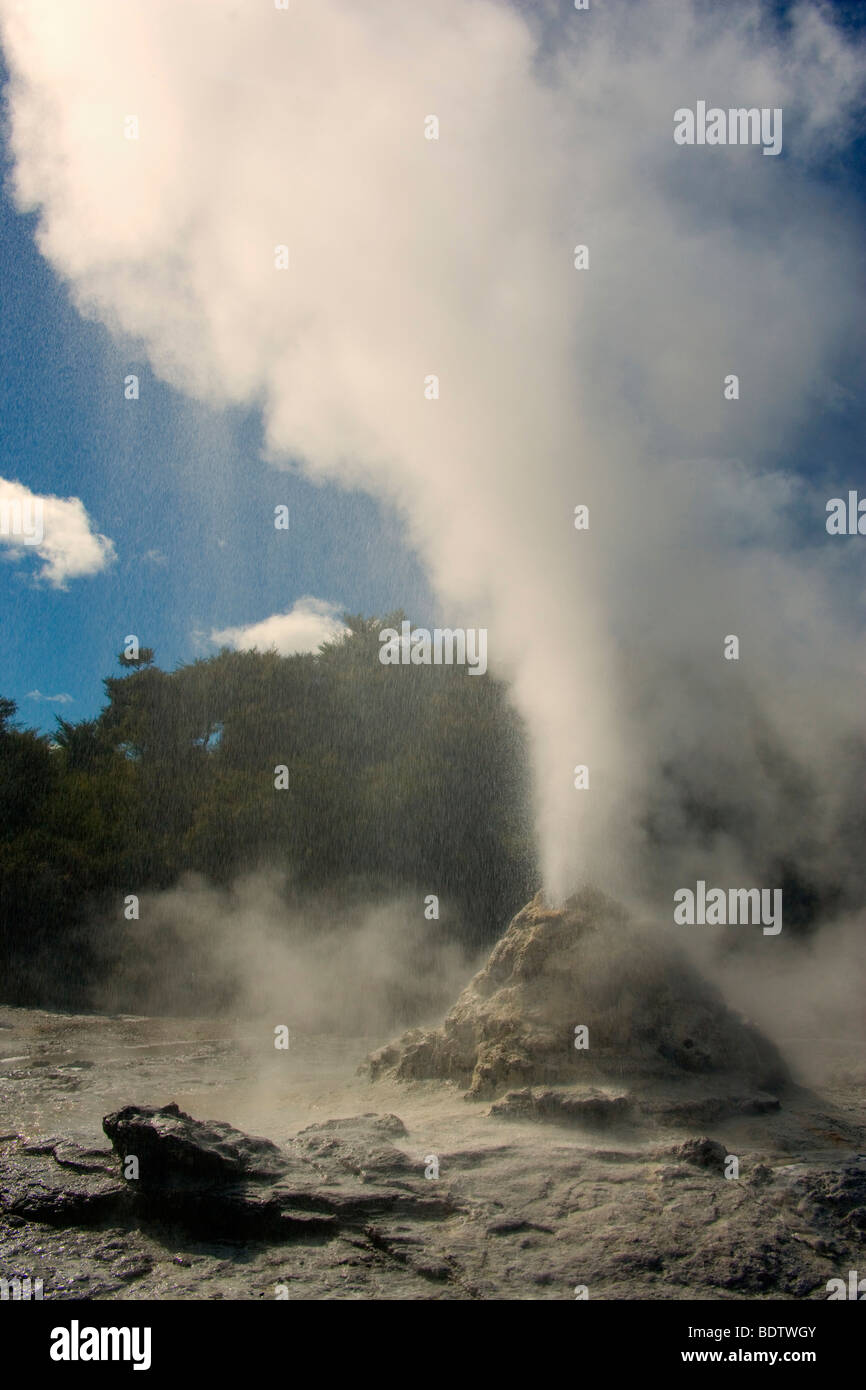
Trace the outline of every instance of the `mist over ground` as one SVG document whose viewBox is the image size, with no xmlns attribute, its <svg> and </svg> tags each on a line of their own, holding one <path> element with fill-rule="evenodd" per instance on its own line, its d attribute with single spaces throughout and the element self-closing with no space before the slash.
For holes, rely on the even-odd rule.
<svg viewBox="0 0 866 1390">
<path fill-rule="evenodd" d="M 114 941 L 114 959 L 109 938 L 103 938 L 105 981 L 94 990 L 93 1003 L 99 1012 L 138 1012 L 175 1015 L 221 1013 L 248 1020 L 265 1020 L 292 1030 L 373 1037 L 443 1014 L 479 958 L 446 932 L 433 933 L 414 900 L 355 906 L 324 897 L 293 911 L 285 906 L 285 885 L 272 875 L 252 875 L 223 891 L 191 875 L 166 893 L 142 899 L 140 924 L 132 943 Z"/>
</svg>

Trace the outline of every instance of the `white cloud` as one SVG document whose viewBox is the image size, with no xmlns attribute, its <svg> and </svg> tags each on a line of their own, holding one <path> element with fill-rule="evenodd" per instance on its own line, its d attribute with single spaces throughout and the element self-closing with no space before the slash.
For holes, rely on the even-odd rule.
<svg viewBox="0 0 866 1390">
<path fill-rule="evenodd" d="M 112 540 L 96 532 L 82 501 L 77 497 L 63 498 L 48 494 L 37 494 L 19 482 L 0 478 L 0 546 L 5 546 L 9 557 L 18 561 L 32 551 L 43 564 L 36 577 L 55 588 L 66 589 L 69 580 L 93 575 L 102 571 L 116 558 Z"/>
<path fill-rule="evenodd" d="M 27 694 L 26 698 L 38 702 L 44 702 L 64 704 L 72 703 L 75 698 L 65 693 L 61 693 L 54 695 L 49 695 L 41 693 L 37 688 Z"/>
<path fill-rule="evenodd" d="M 343 609 L 338 605 L 308 596 L 298 600 L 290 610 L 272 615 L 264 620 L 244 626 L 211 631 L 210 642 L 242 650 L 275 650 L 282 655 L 316 651 L 323 642 L 332 640 L 346 630 L 340 618 Z"/>
</svg>

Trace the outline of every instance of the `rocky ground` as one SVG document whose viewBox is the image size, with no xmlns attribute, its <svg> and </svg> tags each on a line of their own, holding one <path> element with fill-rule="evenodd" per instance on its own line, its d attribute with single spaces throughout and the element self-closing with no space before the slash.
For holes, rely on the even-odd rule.
<svg viewBox="0 0 866 1390">
<path fill-rule="evenodd" d="M 866 1145 L 862 1058 L 834 1056 L 821 1087 L 801 1085 L 802 1068 L 778 1069 L 779 1054 L 723 1010 L 711 991 L 689 992 L 689 1049 L 666 997 L 667 1032 L 654 1053 L 647 1033 L 632 1054 L 617 1043 L 623 1010 L 590 1013 L 594 989 L 575 1007 L 567 989 L 539 1031 L 532 1004 L 548 997 L 538 981 L 553 960 L 538 937 L 562 935 L 564 923 L 531 913 L 454 1005 L 455 1026 L 412 1032 L 397 1043 L 291 1035 L 289 1050 L 277 1052 L 269 1026 L 53 1014 L 0 1008 L 0 1277 L 42 1279 L 46 1299 L 258 1299 L 573 1299 L 578 1288 L 599 1299 L 827 1299 L 827 1281 L 866 1267 Z M 574 1061 L 571 1023 L 586 1021 L 612 1052 Z M 517 990 L 520 1025 L 502 1033 L 502 1020 Z M 656 1027 L 652 1010 L 640 1005 L 647 1027 Z"/>
</svg>

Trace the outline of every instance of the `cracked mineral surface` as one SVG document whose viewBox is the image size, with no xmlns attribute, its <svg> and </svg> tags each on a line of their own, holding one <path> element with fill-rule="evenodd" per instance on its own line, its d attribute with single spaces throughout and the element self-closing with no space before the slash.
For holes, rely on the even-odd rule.
<svg viewBox="0 0 866 1390">
<path fill-rule="evenodd" d="M 572 1299 L 579 1284 L 599 1299 L 826 1299 L 828 1281 L 865 1266 L 866 1168 L 862 1056 L 834 1052 L 815 1085 L 815 1043 L 810 1043 L 810 1086 L 795 1048 L 776 1048 L 728 1010 L 720 997 L 683 962 L 666 955 L 656 969 L 616 906 L 584 899 L 555 914 L 536 901 L 517 918 L 439 1029 L 413 1030 L 400 1041 L 291 1034 L 289 1050 L 277 1051 L 271 1026 L 223 1021 L 84 1016 L 0 1008 L 0 1277 L 42 1279 L 44 1299 Z M 589 1047 L 581 1056 L 572 1041 L 575 1023 L 589 1022 Z M 589 918 L 604 918 L 604 950 Z"/>
<path fill-rule="evenodd" d="M 0 1144 L 0 1276 L 42 1278 L 45 1299 L 273 1298 L 494 1299 L 573 1298 L 575 1285 L 587 1284 L 592 1298 L 826 1298 L 827 1281 L 863 1264 L 866 1146 L 860 1099 L 845 1081 L 824 1098 L 793 1084 L 777 1108 L 733 1115 L 698 1127 L 672 1113 L 646 1125 L 621 1114 L 574 1114 L 547 1124 L 513 1110 L 493 1116 L 497 1102 L 464 1099 L 458 1088 L 429 1081 L 361 1080 L 354 1072 L 368 1042 L 299 1037 L 283 1058 L 266 1057 L 268 1039 L 176 1021 L 69 1017 L 3 1009 L 2 1052 L 20 1059 L 0 1068 L 3 1121 Z M 222 1127 L 182 1128 L 174 1155 L 149 1170 L 147 1156 L 159 1150 L 158 1119 L 148 1148 L 148 1103 L 177 1129 L 169 1095 L 183 1115 L 221 1117 Z M 265 1172 L 242 1171 L 246 1138 L 228 1125 L 270 1136 Z M 123 1177 L 123 1154 L 132 1152 L 132 1135 L 145 1161 L 138 1184 Z M 187 1156 L 226 1149 L 228 1166 L 181 1162 Z M 64 1083 L 86 1057 L 88 1088 L 72 1094 Z M 725 1177 L 725 1159 L 738 1159 L 738 1178 Z M 131 1095 L 141 1102 L 118 1125 Z M 439 1178 L 424 1177 L 434 1155 Z"/>
</svg>

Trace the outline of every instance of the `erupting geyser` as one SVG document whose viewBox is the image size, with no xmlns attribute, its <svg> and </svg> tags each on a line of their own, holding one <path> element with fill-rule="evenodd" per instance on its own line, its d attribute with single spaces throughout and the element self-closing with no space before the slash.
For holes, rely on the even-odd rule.
<svg viewBox="0 0 866 1390">
<path fill-rule="evenodd" d="M 468 1097 L 495 1097 L 511 1087 L 555 1086 L 570 1089 L 541 1095 L 526 1092 L 509 1098 L 508 1110 L 518 1113 L 614 1117 L 648 1103 L 651 1113 L 698 1110 L 704 1118 L 730 1110 L 771 1108 L 778 1102 L 767 1092 L 785 1086 L 786 1069 L 774 1046 L 755 1029 L 729 1010 L 715 987 L 701 977 L 680 952 L 662 936 L 635 925 L 620 906 L 596 890 L 584 889 L 559 908 L 549 907 L 540 894 L 516 915 L 485 965 L 464 990 L 438 1030 L 412 1030 L 370 1057 L 371 1075 L 391 1072 L 400 1079 L 446 1078 L 468 1089 Z"/>
</svg>

